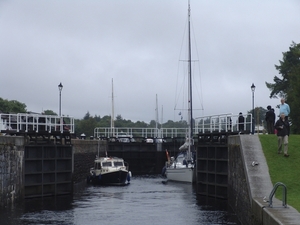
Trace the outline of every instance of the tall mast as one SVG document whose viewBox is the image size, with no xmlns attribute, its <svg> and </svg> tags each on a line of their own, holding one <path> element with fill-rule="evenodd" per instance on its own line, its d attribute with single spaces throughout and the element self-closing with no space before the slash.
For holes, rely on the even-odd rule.
<svg viewBox="0 0 300 225">
<path fill-rule="evenodd" d="M 163 126 L 163 106 L 162 104 L 161 113 L 161 129 Z"/>
<path fill-rule="evenodd" d="M 114 125 L 114 98 L 113 83 L 113 77 L 112 79 L 112 107 L 111 122 L 111 128 L 112 136 L 115 136 Z"/>
<path fill-rule="evenodd" d="M 156 136 L 159 138 L 161 138 L 160 131 L 158 126 L 159 122 L 159 118 L 158 107 L 158 98 L 156 93 L 156 110 L 155 108 L 156 114 Z"/>
<path fill-rule="evenodd" d="M 189 128 L 189 138 L 192 139 L 193 137 L 193 122 L 192 105 L 192 82 L 191 57 L 191 44 L 190 19 L 190 10 L 191 12 L 190 5 L 190 0 L 188 3 L 188 107 L 188 117 L 190 125 Z"/>
</svg>

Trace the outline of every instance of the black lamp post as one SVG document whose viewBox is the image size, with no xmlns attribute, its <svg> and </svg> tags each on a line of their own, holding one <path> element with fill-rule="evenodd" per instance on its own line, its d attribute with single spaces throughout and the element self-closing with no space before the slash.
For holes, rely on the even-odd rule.
<svg viewBox="0 0 300 225">
<path fill-rule="evenodd" d="M 59 86 L 58 84 L 59 94 L 59 115 L 61 118 L 61 94 L 63 87 L 62 83 L 60 82 Z"/>
<path fill-rule="evenodd" d="M 255 121 L 254 106 L 254 96 L 255 88 L 256 88 L 253 82 L 251 87 L 252 95 L 252 115 L 253 113 L 252 118 L 252 134 L 254 134 L 255 130 Z"/>
</svg>

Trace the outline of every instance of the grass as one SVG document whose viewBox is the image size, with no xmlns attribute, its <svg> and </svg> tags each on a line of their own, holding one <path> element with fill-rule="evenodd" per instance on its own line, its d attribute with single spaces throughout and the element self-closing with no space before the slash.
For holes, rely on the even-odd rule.
<svg viewBox="0 0 300 225">
<path fill-rule="evenodd" d="M 288 150 L 289 157 L 283 157 L 283 154 L 277 154 L 277 135 L 259 135 L 259 137 L 268 166 L 271 179 L 273 185 L 278 182 L 281 182 L 286 185 L 287 189 L 287 203 L 293 207 L 300 213 L 300 135 L 290 135 L 289 139 Z M 282 200 L 282 187 L 279 187 L 276 192 L 276 198 Z"/>
</svg>

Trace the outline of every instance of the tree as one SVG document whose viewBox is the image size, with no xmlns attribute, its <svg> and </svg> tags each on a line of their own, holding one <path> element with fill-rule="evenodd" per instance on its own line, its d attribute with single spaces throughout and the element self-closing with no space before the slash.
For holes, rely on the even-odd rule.
<svg viewBox="0 0 300 225">
<path fill-rule="evenodd" d="M 25 104 L 15 100 L 9 100 L 0 98 L 0 112 L 5 113 L 26 113 L 26 106 Z"/>
<path fill-rule="evenodd" d="M 256 127 L 258 125 L 264 125 L 262 126 L 266 127 L 265 115 L 268 110 L 262 107 L 256 107 L 254 110 L 255 123 Z M 248 113 L 253 115 L 253 110 L 250 110 Z"/>
<path fill-rule="evenodd" d="M 52 110 L 44 110 L 44 114 L 47 115 L 57 115 L 57 113 L 56 113 Z"/>
<path fill-rule="evenodd" d="M 83 119 L 86 120 L 87 120 L 91 117 L 89 112 L 88 110 Z"/>
<path fill-rule="evenodd" d="M 118 121 L 122 121 L 123 119 L 121 115 L 117 115 L 116 120 Z"/>
<path fill-rule="evenodd" d="M 297 43 L 293 42 L 289 48 L 289 51 L 283 53 L 283 60 L 279 61 L 281 65 L 275 65 L 276 70 L 281 74 L 282 78 L 275 76 L 273 80 L 275 83 L 270 83 L 266 82 L 266 86 L 271 90 L 270 97 L 271 98 L 285 97 L 286 101 L 290 106 L 291 110 L 289 117 L 291 120 L 293 125 L 290 130 L 294 133 L 300 133 L 300 116 L 297 109 L 300 109 L 299 96 L 300 98 L 300 44 L 295 44 Z"/>
</svg>

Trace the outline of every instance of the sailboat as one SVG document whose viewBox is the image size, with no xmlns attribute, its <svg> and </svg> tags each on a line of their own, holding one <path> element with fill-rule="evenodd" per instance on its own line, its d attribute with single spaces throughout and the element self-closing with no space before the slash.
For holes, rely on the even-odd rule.
<svg viewBox="0 0 300 225">
<path fill-rule="evenodd" d="M 166 152 L 168 159 L 165 166 L 163 170 L 163 174 L 167 177 L 167 180 L 192 183 L 195 181 L 195 176 L 194 170 L 195 166 L 193 154 L 194 150 L 193 133 L 193 128 L 192 93 L 192 85 L 191 62 L 191 47 L 190 24 L 190 3 L 188 3 L 188 131 L 185 143 L 179 148 L 179 153 L 176 158 L 170 158 L 168 152 Z"/>
</svg>

